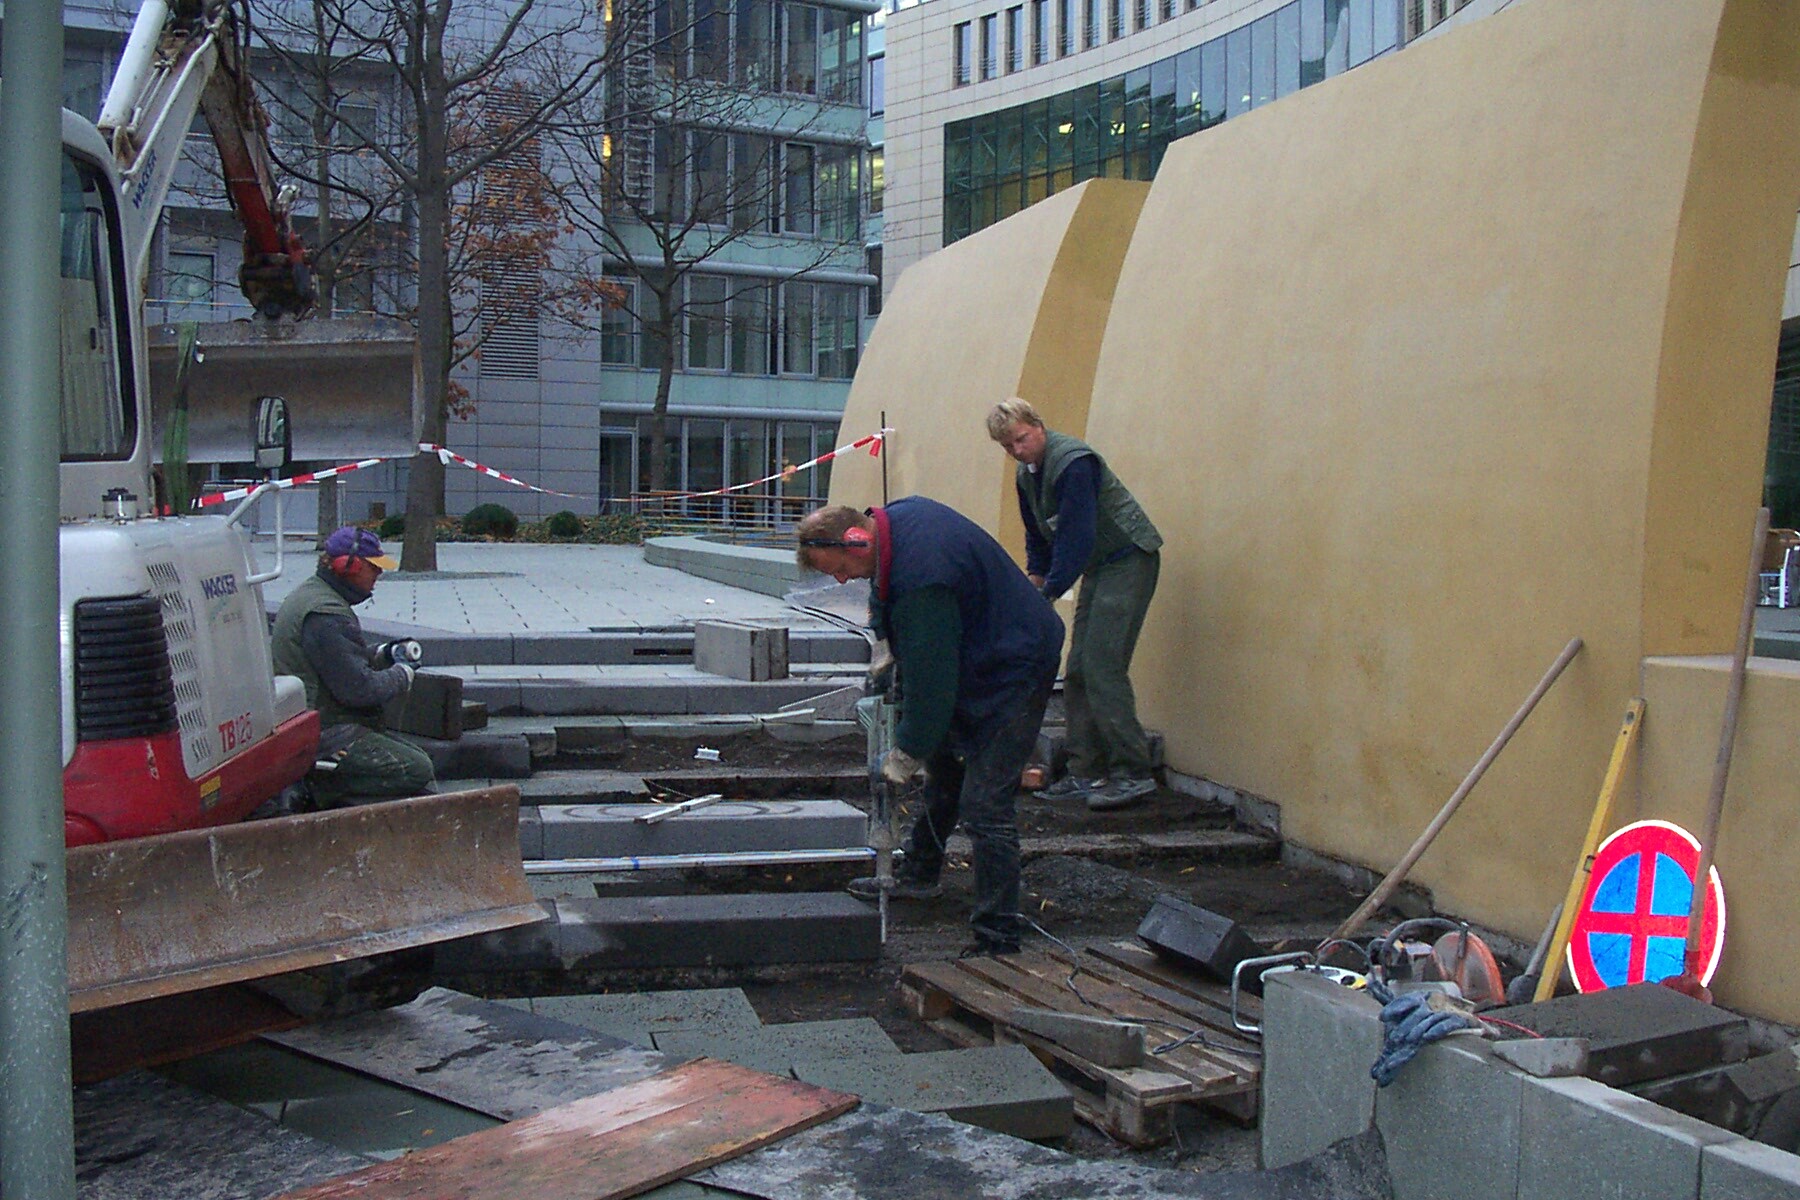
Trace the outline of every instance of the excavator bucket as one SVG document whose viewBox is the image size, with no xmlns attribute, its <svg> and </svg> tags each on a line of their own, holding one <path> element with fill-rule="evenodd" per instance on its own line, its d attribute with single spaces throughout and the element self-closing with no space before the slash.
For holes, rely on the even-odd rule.
<svg viewBox="0 0 1800 1200">
<path fill-rule="evenodd" d="M 544 920 L 522 870 L 518 840 L 518 791 L 514 786 L 417 798 L 82 847 L 68 851 L 70 1011 L 76 1013 L 359 958 Z"/>
<path fill-rule="evenodd" d="M 188 373 L 188 463 L 246 462 L 250 456 L 252 420 L 260 396 L 283 396 L 288 402 L 293 432 L 292 456 L 297 462 L 333 464 L 375 457 L 409 456 L 417 451 L 417 338 L 411 326 L 392 318 L 364 316 L 287 322 L 249 321 L 203 323 L 198 326 L 199 360 Z M 181 326 L 163 325 L 148 329 L 153 439 L 158 455 L 174 404 Z"/>
</svg>

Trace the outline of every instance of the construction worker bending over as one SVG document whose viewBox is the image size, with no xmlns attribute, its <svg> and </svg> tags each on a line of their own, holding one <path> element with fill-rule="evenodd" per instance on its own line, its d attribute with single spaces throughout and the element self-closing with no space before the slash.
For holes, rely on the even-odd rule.
<svg viewBox="0 0 1800 1200">
<path fill-rule="evenodd" d="M 891 895 L 899 899 L 937 896 L 946 842 L 959 821 L 973 844 L 975 897 L 971 918 L 977 955 L 1016 953 L 1020 949 L 1020 855 L 1014 803 L 1020 775 L 1034 748 L 1054 680 L 1063 637 L 1062 621 L 998 543 L 977 525 L 936 501 L 912 496 L 864 513 L 840 505 L 813 512 L 798 525 L 799 562 L 842 581 L 870 579 L 871 621 L 877 636 L 887 639 L 895 658 L 900 707 L 893 743 L 880 768 L 887 781 L 901 786 L 925 768 L 924 807 L 909 835 Z M 875 879 L 853 880 L 851 893 L 870 900 L 880 895 Z"/>
<path fill-rule="evenodd" d="M 1048 429 L 1031 403 L 1016 396 L 994 406 L 987 419 L 989 434 L 1017 462 L 1016 491 L 1026 533 L 1027 571 L 1032 582 L 1053 602 L 1081 580 L 1064 683 L 1069 761 L 1067 776 L 1036 795 L 1047 800 L 1081 796 L 1093 810 L 1116 809 L 1138 802 L 1155 791 L 1150 743 L 1137 718 L 1129 667 L 1159 573 L 1162 538 L 1140 505 L 1091 447 L 1077 439 Z"/>
<path fill-rule="evenodd" d="M 272 631 L 273 662 L 276 673 L 295 675 L 303 681 L 308 705 L 319 712 L 321 728 L 319 759 L 334 766 L 308 776 L 317 808 L 341 807 L 382 799 L 429 793 L 435 777 L 430 758 L 419 747 L 386 734 L 382 708 L 410 688 L 415 672 L 411 664 L 391 661 L 387 648 L 369 646 L 352 607 L 369 599 L 381 572 L 397 565 L 383 553 L 378 538 L 371 532 L 348 525 L 331 533 L 324 544 L 316 574 L 297 587 L 280 605 Z"/>
</svg>

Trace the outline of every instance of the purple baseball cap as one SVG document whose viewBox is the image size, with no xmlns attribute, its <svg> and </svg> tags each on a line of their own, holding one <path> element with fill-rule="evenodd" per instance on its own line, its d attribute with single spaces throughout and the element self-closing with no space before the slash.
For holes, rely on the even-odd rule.
<svg viewBox="0 0 1800 1200">
<path fill-rule="evenodd" d="M 379 538 L 371 531 L 353 526 L 344 526 L 333 531 L 326 539 L 323 546 L 324 553 L 331 558 L 352 557 L 363 559 L 384 570 L 393 570 L 398 566 L 397 562 L 383 552 Z"/>
</svg>

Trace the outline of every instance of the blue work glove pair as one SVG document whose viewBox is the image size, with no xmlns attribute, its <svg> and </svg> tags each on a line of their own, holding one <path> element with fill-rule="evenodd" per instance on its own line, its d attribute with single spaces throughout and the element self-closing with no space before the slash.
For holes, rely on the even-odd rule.
<svg viewBox="0 0 1800 1200">
<path fill-rule="evenodd" d="M 1481 1029 L 1479 1021 L 1445 993 L 1434 991 L 1411 991 L 1394 998 L 1385 1004 L 1380 1015 L 1385 1031 L 1384 1048 L 1371 1069 L 1371 1076 L 1382 1088 L 1392 1082 L 1401 1068 L 1426 1044 L 1463 1031 Z"/>
</svg>

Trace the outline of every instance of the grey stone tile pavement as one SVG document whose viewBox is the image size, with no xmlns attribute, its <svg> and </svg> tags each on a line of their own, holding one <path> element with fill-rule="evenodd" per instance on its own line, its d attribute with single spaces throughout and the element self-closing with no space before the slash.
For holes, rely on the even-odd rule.
<svg viewBox="0 0 1800 1200">
<path fill-rule="evenodd" d="M 797 630 L 834 628 L 831 624 L 772 597 L 645 563 L 641 546 L 446 543 L 438 547 L 439 571 L 428 573 L 389 572 L 380 579 L 371 600 L 357 609 L 361 619 L 456 633 L 556 633 L 620 630 L 686 629 L 697 619 L 732 619 L 782 624 Z M 266 604 L 275 605 L 315 569 L 315 552 L 310 545 L 289 543 L 282 577 L 263 585 Z M 265 570 L 271 559 L 267 545 L 260 545 Z M 386 543 L 387 552 L 399 558 L 399 543 Z"/>
</svg>

